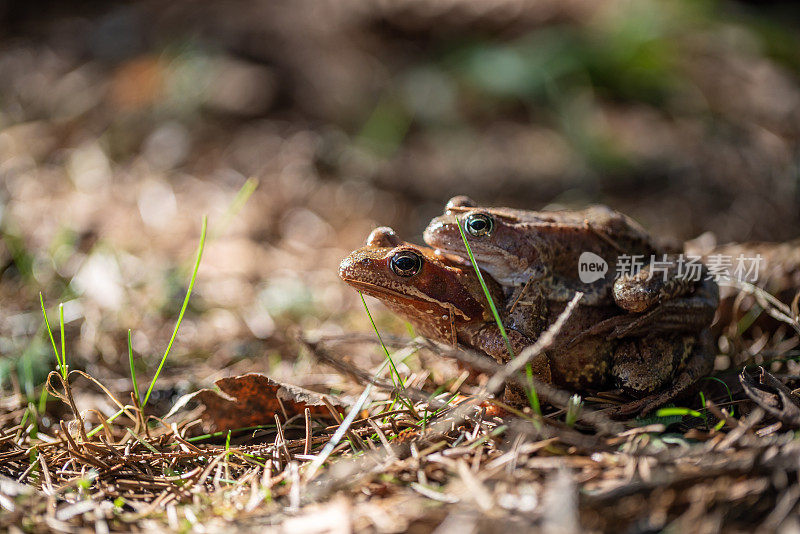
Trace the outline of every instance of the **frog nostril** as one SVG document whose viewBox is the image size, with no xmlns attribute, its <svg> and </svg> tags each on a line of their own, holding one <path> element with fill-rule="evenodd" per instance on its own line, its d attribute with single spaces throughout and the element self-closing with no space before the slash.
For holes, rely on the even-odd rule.
<svg viewBox="0 0 800 534">
<path fill-rule="evenodd" d="M 429 244 L 433 244 L 439 241 L 442 237 L 446 236 L 445 227 L 445 223 L 437 219 L 434 219 L 423 232 L 423 239 Z"/>
<path fill-rule="evenodd" d="M 339 264 L 338 274 L 340 278 L 346 278 L 352 267 L 352 263 L 349 258 L 345 258 L 345 259 L 341 261 L 340 266 Z"/>
<path fill-rule="evenodd" d="M 358 273 L 362 271 L 361 267 L 364 265 L 364 259 L 355 258 L 351 257 L 347 257 L 341 261 L 338 271 L 339 278 L 347 279 L 356 277 Z"/>
</svg>

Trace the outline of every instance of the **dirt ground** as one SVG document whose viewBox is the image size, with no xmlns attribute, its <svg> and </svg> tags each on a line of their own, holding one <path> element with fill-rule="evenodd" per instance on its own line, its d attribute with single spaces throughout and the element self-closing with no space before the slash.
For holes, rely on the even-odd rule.
<svg viewBox="0 0 800 534">
<path fill-rule="evenodd" d="M 483 204 L 538 209 L 606 204 L 629 215 L 662 240 L 699 246 L 748 241 L 788 242 L 800 236 L 800 19 L 793 3 L 460 0 L 332 1 L 283 0 L 270 2 L 0 3 L 0 529 L 19 532 L 279 530 L 297 532 L 491 532 L 515 528 L 548 532 L 797 531 L 800 406 L 790 390 L 797 385 L 798 334 L 791 325 L 762 320 L 751 297 L 736 302 L 751 315 L 718 319 L 715 379 L 703 386 L 707 407 L 696 397 L 681 402 L 684 414 L 613 423 L 590 401 L 576 424 L 565 424 L 565 392 L 542 390 L 545 417 L 500 415 L 490 403 L 444 404 L 465 378 L 455 359 L 411 336 L 404 322 L 371 298 L 366 300 L 409 391 L 393 390 L 384 355 L 357 293 L 338 279 L 337 264 L 377 226 L 386 225 L 419 244 L 424 227 L 452 195 L 468 194 Z M 260 406 L 258 428 L 197 439 L 225 426 L 208 414 L 213 397 L 196 397 L 166 418 L 183 396 L 248 372 L 325 395 L 330 409 L 316 396 Z M 144 395 L 171 339 L 191 279 L 204 216 L 209 217 L 203 255 L 181 326 L 145 409 L 132 399 L 128 330 L 139 389 Z M 785 291 L 787 306 L 800 280 L 796 245 L 774 258 L 770 292 Z M 760 364 L 789 389 L 760 385 L 761 403 L 743 391 L 738 376 L 744 365 Z M 67 388 L 55 373 L 48 396 L 41 393 L 61 346 L 58 305 L 62 303 L 65 355 L 72 374 Z M 334 438 L 338 444 L 324 466 L 313 460 Z M 352 427 L 340 424 L 367 388 Z M 55 335 L 52 345 L 41 314 L 40 293 Z"/>
</svg>

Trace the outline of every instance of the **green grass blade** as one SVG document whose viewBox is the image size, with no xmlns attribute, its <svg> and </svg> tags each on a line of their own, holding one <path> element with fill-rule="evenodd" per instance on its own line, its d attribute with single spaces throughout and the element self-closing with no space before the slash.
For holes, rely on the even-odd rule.
<svg viewBox="0 0 800 534">
<path fill-rule="evenodd" d="M 365 301 L 363 294 L 359 291 L 360 297 L 365 310 L 382 348 L 385 355 L 385 362 L 390 365 L 392 380 L 393 384 L 402 391 L 405 389 L 402 379 L 383 340 Z M 403 404 L 414 414 L 416 413 L 413 403 L 402 397 L 400 399 Z"/>
<path fill-rule="evenodd" d="M 569 427 L 573 427 L 577 421 L 583 407 L 583 401 L 579 394 L 573 394 L 569 399 L 567 407 L 567 411 L 565 417 L 565 424 Z"/>
<path fill-rule="evenodd" d="M 60 357 L 55 341 L 52 330 L 50 326 L 46 311 L 44 304 L 43 297 L 42 293 L 40 291 L 39 295 L 41 308 L 46 326 L 59 369 L 60 369 L 63 377 L 66 378 L 66 371 L 65 366 Z"/>
<path fill-rule="evenodd" d="M 215 224 L 210 236 L 210 240 L 214 240 L 225 231 L 233 219 L 241 210 L 258 187 L 260 181 L 256 178 L 250 177 L 245 182 L 239 190 L 223 216 L 219 224 Z"/>
<path fill-rule="evenodd" d="M 514 359 L 514 353 L 503 324 L 500 317 L 493 300 L 472 252 L 461 224 L 456 217 L 456 222 L 463 241 L 472 265 L 478 278 L 500 332 L 504 340 L 511 359 Z"/>
<path fill-rule="evenodd" d="M 40 395 L 39 400 L 37 407 L 38 409 L 38 413 L 43 414 L 46 409 L 46 404 L 49 396 L 46 388 L 44 386 Z"/>
<path fill-rule="evenodd" d="M 131 335 L 132 335 L 131 329 L 128 329 L 127 340 L 128 350 L 128 354 L 131 376 L 134 395 L 137 403 L 140 403 L 140 398 L 138 385 L 133 356 Z"/>
<path fill-rule="evenodd" d="M 203 216 L 203 220 L 199 246 L 196 260 L 187 292 L 181 309 L 171 338 L 142 403 L 142 409 L 146 405 L 170 351 L 176 337 L 190 298 L 194 286 L 202 255 L 205 242 L 207 227 L 207 216 Z"/>
<path fill-rule="evenodd" d="M 106 423 L 111 423 L 124 413 L 128 407 L 126 406 L 119 410 L 114 414 L 106 419 Z M 87 433 L 87 437 L 91 438 L 101 430 L 103 429 L 103 425 L 101 424 L 91 430 Z"/>
<path fill-rule="evenodd" d="M 662 418 L 660 417 L 681 416 L 690 416 L 698 418 L 703 418 L 703 414 L 697 411 L 688 408 L 680 407 L 668 407 L 659 409 L 656 413 L 656 417 Z"/>
<path fill-rule="evenodd" d="M 533 381 L 532 365 L 529 362 L 525 367 L 526 376 L 528 387 L 527 395 L 531 408 L 535 414 L 540 416 L 542 415 L 540 402 Z"/>
<path fill-rule="evenodd" d="M 470 260 L 486 298 L 493 316 L 506 345 L 511 361 L 515 358 L 514 352 L 507 334 L 499 314 L 477 263 L 472 252 L 465 233 L 456 216 L 455 220 Z M 529 387 L 527 394 L 530 406 L 535 414 L 541 415 L 541 408 L 539 398 L 532 381 L 532 369 L 530 365 L 526 365 L 526 375 Z"/>
<path fill-rule="evenodd" d="M 729 386 L 722 380 L 716 377 L 708 376 L 709 377 L 704 377 L 700 380 L 708 380 L 715 381 L 721 384 L 727 391 L 730 402 L 730 414 L 732 418 L 734 415 L 734 401 L 732 393 Z"/>
<path fill-rule="evenodd" d="M 704 393 L 700 390 L 699 395 L 701 403 L 701 410 L 702 408 L 701 414 L 703 419 L 707 426 L 708 422 L 706 412 L 707 412 L 706 407 L 706 401 Z"/>
<path fill-rule="evenodd" d="M 359 295 L 367 315 L 375 332 L 381 346 L 385 354 L 386 360 L 390 366 L 392 373 L 392 379 L 395 386 L 400 388 L 403 384 L 399 373 L 383 340 L 365 301 L 363 294 L 359 291 Z"/>
</svg>

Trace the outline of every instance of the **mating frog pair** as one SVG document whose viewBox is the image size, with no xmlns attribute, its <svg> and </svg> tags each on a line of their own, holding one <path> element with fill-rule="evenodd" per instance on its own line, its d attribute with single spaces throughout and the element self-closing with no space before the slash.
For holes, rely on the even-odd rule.
<svg viewBox="0 0 800 534">
<path fill-rule="evenodd" d="M 625 216 L 601 206 L 579 211 L 540 212 L 480 207 L 464 196 L 450 200 L 443 216 L 434 219 L 423 234 L 426 242 L 437 250 L 404 242 L 389 228 L 378 228 L 369 236 L 366 246 L 351 253 L 341 264 L 339 274 L 348 284 L 383 301 L 389 308 L 407 318 L 422 334 L 446 343 L 460 343 L 505 363 L 510 356 L 467 255 L 457 223 L 464 228 L 477 264 L 484 271 L 490 294 L 500 312 L 515 354 L 533 342 L 561 312 L 577 290 L 585 294 L 549 349 L 532 362 L 536 378 L 573 390 L 586 391 L 619 387 L 641 398 L 618 409 L 620 414 L 646 411 L 673 398 L 711 370 L 712 359 L 703 333 L 711 321 L 719 298 L 714 282 L 689 280 L 671 263 L 656 277 L 646 270 L 615 278 L 617 257 L 664 253 L 639 226 Z M 588 252 L 608 263 L 605 275 L 585 283 L 578 278 L 580 256 Z"/>
</svg>

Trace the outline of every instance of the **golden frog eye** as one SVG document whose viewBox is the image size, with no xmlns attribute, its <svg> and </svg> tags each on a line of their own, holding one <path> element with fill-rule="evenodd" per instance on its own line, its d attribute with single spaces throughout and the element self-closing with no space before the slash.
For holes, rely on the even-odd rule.
<svg viewBox="0 0 800 534">
<path fill-rule="evenodd" d="M 420 271 L 422 264 L 422 259 L 418 254 L 408 251 L 402 251 L 395 254 L 390 261 L 390 266 L 393 272 L 399 276 L 404 277 L 412 277 Z"/>
<path fill-rule="evenodd" d="M 480 213 L 475 213 L 467 216 L 465 220 L 465 226 L 468 233 L 474 237 L 478 237 L 490 234 L 493 230 L 494 222 L 492 217 L 488 215 Z"/>
</svg>

